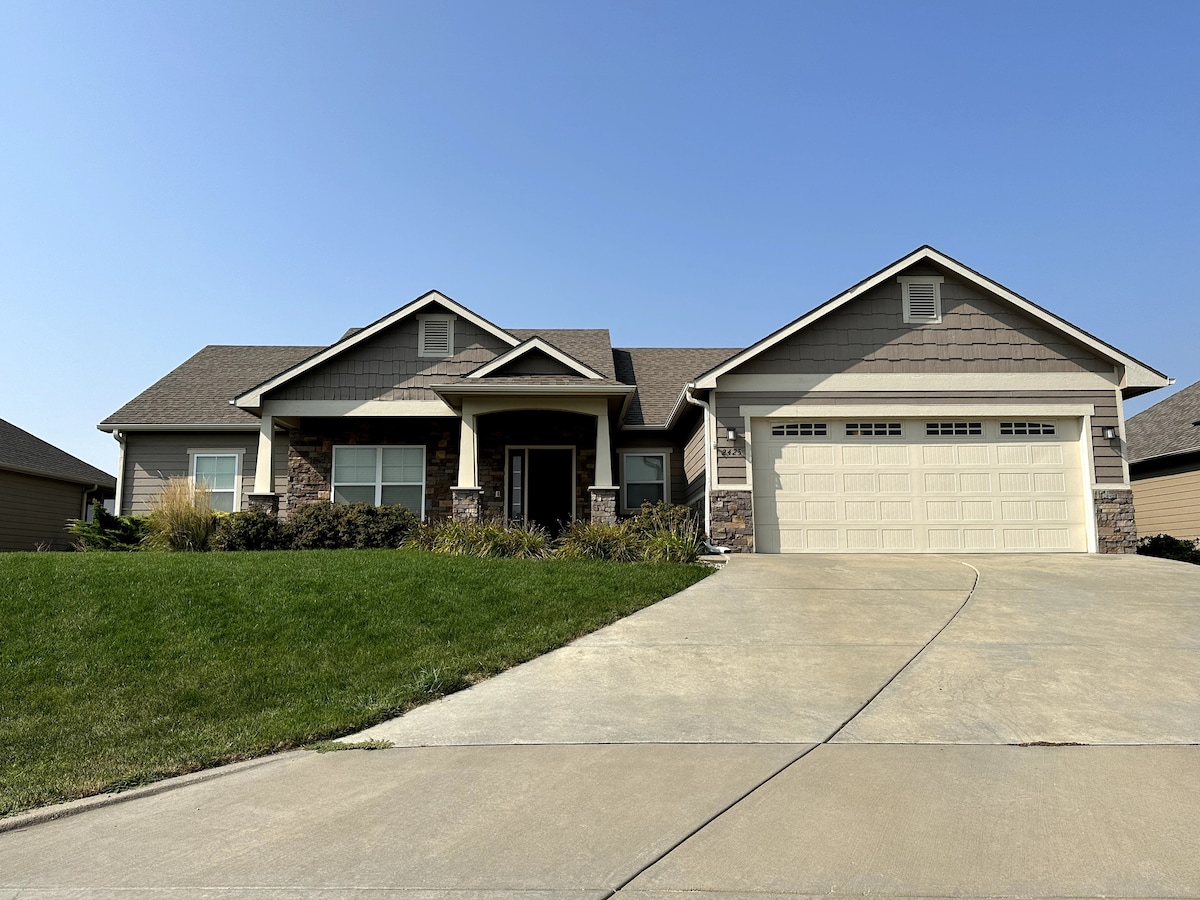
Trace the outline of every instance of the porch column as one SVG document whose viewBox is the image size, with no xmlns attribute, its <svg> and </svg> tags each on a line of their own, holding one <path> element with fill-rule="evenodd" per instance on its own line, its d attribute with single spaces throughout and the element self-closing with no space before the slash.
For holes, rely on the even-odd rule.
<svg viewBox="0 0 1200 900">
<path fill-rule="evenodd" d="M 610 423 L 606 404 L 604 411 L 597 416 L 596 457 L 595 487 L 608 488 L 614 487 L 612 468 L 612 458 L 610 428 Z"/>
<path fill-rule="evenodd" d="M 274 421 L 272 416 L 264 414 L 261 420 L 254 483 L 254 495 L 274 494 L 273 464 L 274 448 Z"/>
<path fill-rule="evenodd" d="M 477 439 L 475 431 L 476 414 L 469 401 L 464 401 L 461 420 L 459 459 L 458 484 L 451 489 L 452 503 L 452 518 L 459 521 L 478 521 L 481 515 L 481 489 L 478 484 Z"/>
</svg>

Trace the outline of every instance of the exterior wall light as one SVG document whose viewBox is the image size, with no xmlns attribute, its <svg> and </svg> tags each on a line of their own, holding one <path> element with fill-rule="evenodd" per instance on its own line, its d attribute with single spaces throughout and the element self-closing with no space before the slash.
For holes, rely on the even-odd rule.
<svg viewBox="0 0 1200 900">
<path fill-rule="evenodd" d="M 730 442 L 736 442 L 738 435 L 736 427 L 729 427 L 727 430 L 727 440 Z"/>
<path fill-rule="evenodd" d="M 1115 440 L 1118 436 L 1116 427 L 1110 426 L 1106 426 L 1103 430 L 1103 435 L 1106 440 Z"/>
</svg>

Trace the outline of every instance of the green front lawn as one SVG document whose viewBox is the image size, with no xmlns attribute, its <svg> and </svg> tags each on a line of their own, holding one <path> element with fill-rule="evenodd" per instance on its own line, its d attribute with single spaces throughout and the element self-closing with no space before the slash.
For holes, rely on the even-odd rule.
<svg viewBox="0 0 1200 900">
<path fill-rule="evenodd" d="M 705 576 L 700 566 L 552 560 L 485 560 L 403 551 L 283 551 L 270 553 L 76 553 L 0 554 L 0 815 L 43 804 L 132 785 L 353 732 L 549 650 L 676 592 Z"/>
</svg>

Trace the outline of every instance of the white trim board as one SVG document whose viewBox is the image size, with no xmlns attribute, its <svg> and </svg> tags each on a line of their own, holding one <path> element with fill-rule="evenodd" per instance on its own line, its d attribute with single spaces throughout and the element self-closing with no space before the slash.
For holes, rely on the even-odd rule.
<svg viewBox="0 0 1200 900">
<path fill-rule="evenodd" d="M 328 417 L 457 417 L 457 412 L 442 400 L 411 400 L 389 401 L 382 400 L 360 401 L 313 400 L 277 400 L 265 401 L 262 410 L 262 416 L 283 417 L 301 416 Z"/>
<path fill-rule="evenodd" d="M 775 375 L 762 374 L 746 375 L 725 375 L 718 380 L 721 392 L 814 391 L 835 392 L 839 391 L 910 392 L 1049 390 L 1092 390 L 1115 391 L 1117 384 L 1116 375 L 1084 372 L 1018 372 L 1002 373 L 963 372 L 959 373 L 854 373 Z"/>
<path fill-rule="evenodd" d="M 870 417 L 910 418 L 933 417 L 957 417 L 979 419 L 993 419 L 1018 417 L 1059 417 L 1076 418 L 1094 415 L 1094 406 L 1087 404 L 1040 404 L 1020 403 L 1009 405 L 981 406 L 977 404 L 874 404 L 739 406 L 739 414 L 746 418 L 789 418 L 810 419 L 816 417 L 838 419 Z"/>
<path fill-rule="evenodd" d="M 696 388 L 715 388 L 718 378 L 848 303 L 865 292 L 894 277 L 916 263 L 930 261 L 947 269 L 966 281 L 1015 307 L 1025 314 L 1093 351 L 1100 357 L 1124 368 L 1125 374 L 1120 387 L 1167 387 L 1171 379 L 1065 321 L 1021 296 L 929 246 L 925 245 L 790 323 L 698 378 Z"/>
</svg>

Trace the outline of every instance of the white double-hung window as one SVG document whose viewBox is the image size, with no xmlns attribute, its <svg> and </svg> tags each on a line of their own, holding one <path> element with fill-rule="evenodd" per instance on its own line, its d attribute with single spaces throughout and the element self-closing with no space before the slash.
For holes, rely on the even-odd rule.
<svg viewBox="0 0 1200 900">
<path fill-rule="evenodd" d="M 212 509 L 216 511 L 231 512 L 237 511 L 239 505 L 238 500 L 239 454 L 232 452 L 215 452 L 191 451 L 191 477 L 196 486 L 206 486 L 210 493 Z"/>
<path fill-rule="evenodd" d="M 622 454 L 623 464 L 623 479 L 622 492 L 624 508 L 628 511 L 637 511 L 644 502 L 669 502 L 667 483 L 667 462 L 668 456 L 664 451 L 651 453 L 626 453 Z"/>
<path fill-rule="evenodd" d="M 333 456 L 333 502 L 343 504 L 362 502 L 379 506 L 400 505 L 410 509 L 419 516 L 423 516 L 425 487 L 425 448 L 421 446 L 335 446 Z"/>
</svg>

